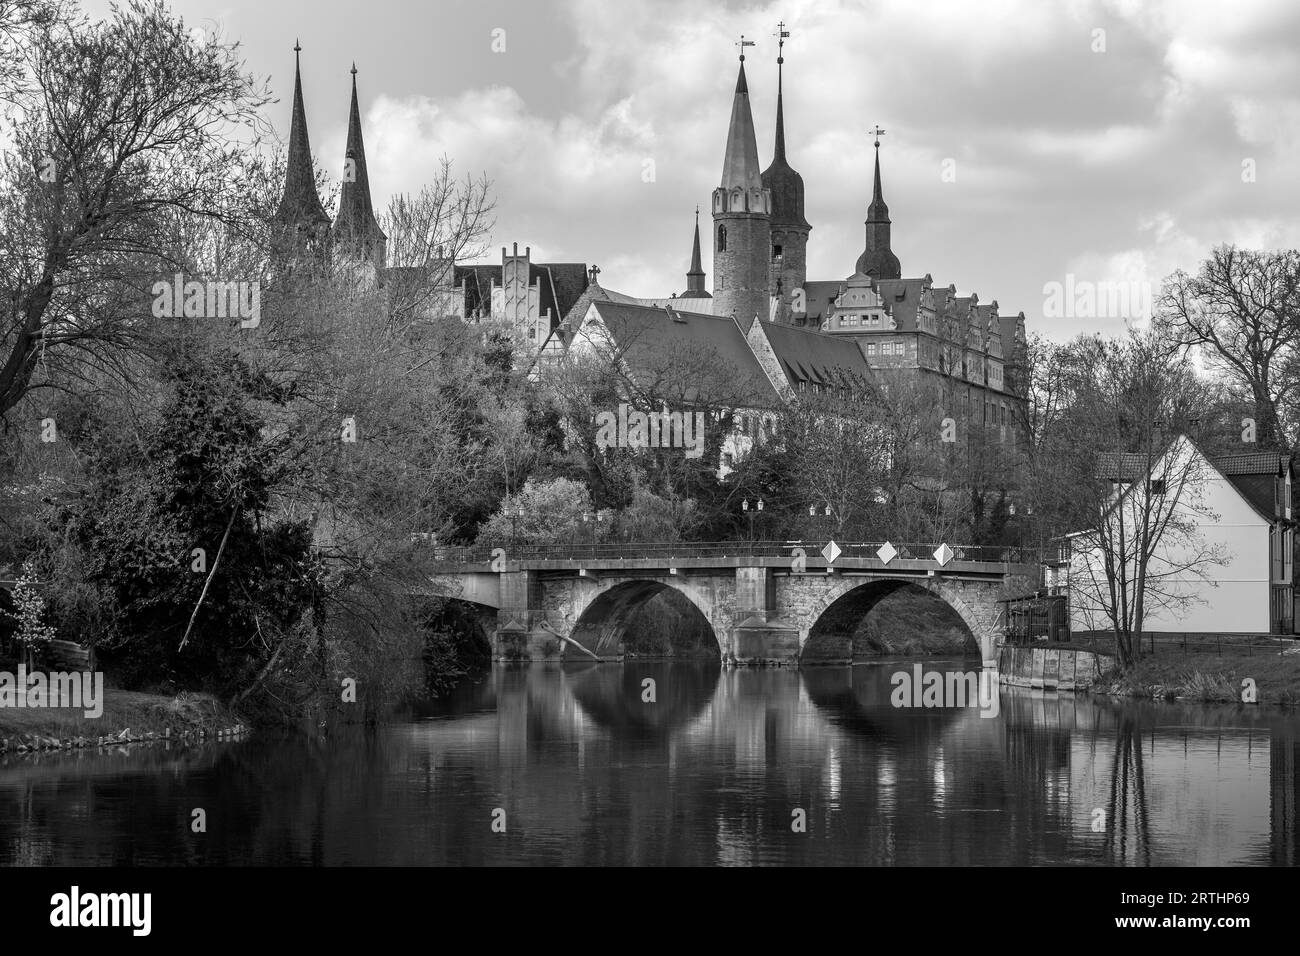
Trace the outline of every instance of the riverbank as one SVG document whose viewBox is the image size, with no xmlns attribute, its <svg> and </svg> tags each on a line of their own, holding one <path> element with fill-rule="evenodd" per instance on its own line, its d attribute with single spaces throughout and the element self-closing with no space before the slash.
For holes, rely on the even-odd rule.
<svg viewBox="0 0 1300 956">
<path fill-rule="evenodd" d="M 44 708 L 0 708 L 0 752 L 23 752 L 93 747 L 162 739 L 184 741 L 233 737 L 248 733 L 247 720 L 211 695 L 198 694 L 160 695 L 106 688 L 104 692 L 103 711 L 99 717 L 87 718 L 81 710 Z"/>
<path fill-rule="evenodd" d="M 1132 670 L 1122 676 L 1112 671 L 1097 677 L 1088 689 L 1091 693 L 1134 698 L 1226 703 L 1242 703 L 1244 691 L 1250 686 L 1246 681 L 1253 681 L 1256 704 L 1294 706 L 1300 703 L 1300 653 L 1261 655 L 1257 650 L 1251 655 L 1224 646 L 1222 653 L 1198 651 L 1185 655 L 1173 653 L 1142 657 Z"/>
</svg>

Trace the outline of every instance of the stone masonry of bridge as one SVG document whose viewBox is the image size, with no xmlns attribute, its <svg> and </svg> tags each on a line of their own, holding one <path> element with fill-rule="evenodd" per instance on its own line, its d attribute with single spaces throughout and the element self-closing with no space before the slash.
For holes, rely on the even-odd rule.
<svg viewBox="0 0 1300 956">
<path fill-rule="evenodd" d="M 739 556 L 728 558 L 502 561 L 495 572 L 473 565 L 440 563 L 429 577 L 432 593 L 496 608 L 496 630 L 490 635 L 497 660 L 619 659 L 623 652 L 623 633 L 631 610 L 666 588 L 675 590 L 699 610 L 712 629 L 724 660 L 739 663 L 797 663 L 809 639 L 831 637 L 844 645 L 880 597 L 908 583 L 926 589 L 952 607 L 970 629 L 985 662 L 995 661 L 1001 636 L 998 600 L 1033 589 L 1033 565 L 955 560 L 941 568 L 936 561 L 896 559 L 887 566 L 876 558 L 840 559 L 828 574 L 825 560 L 809 557 L 805 571 L 794 571 L 788 558 Z"/>
</svg>

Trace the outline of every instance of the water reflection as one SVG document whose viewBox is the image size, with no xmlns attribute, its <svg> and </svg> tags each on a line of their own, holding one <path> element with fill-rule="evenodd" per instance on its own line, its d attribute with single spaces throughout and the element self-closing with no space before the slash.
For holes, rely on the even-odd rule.
<svg viewBox="0 0 1300 956">
<path fill-rule="evenodd" d="M 894 708 L 890 702 L 892 665 L 811 669 L 723 670 L 715 664 L 645 663 L 495 669 L 403 723 L 372 732 L 344 727 L 312 740 L 255 738 L 244 744 L 0 761 L 0 864 L 33 864 L 718 864 L 1296 864 L 1299 720 L 1251 708 L 1121 702 L 1003 687 L 997 718 L 969 709 Z M 190 833 L 191 809 L 207 810 L 208 833 Z M 506 833 L 490 829 L 496 808 L 506 810 Z M 797 809 L 807 817 L 806 833 L 791 830 Z"/>
</svg>

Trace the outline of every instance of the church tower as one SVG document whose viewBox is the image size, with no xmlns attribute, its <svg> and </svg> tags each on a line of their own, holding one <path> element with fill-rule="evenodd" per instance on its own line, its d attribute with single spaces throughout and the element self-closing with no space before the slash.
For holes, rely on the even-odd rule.
<svg viewBox="0 0 1300 956">
<path fill-rule="evenodd" d="M 372 264 L 377 270 L 385 266 L 387 238 L 378 224 L 373 210 L 360 120 L 356 79 L 357 69 L 353 63 L 350 112 L 345 154 L 345 163 L 338 210 L 333 226 L 334 241 L 351 259 Z"/>
<path fill-rule="evenodd" d="M 901 277 L 900 261 L 890 248 L 890 237 L 891 222 L 888 209 L 882 195 L 879 153 L 879 135 L 885 131 L 876 128 L 873 198 L 868 208 L 865 224 L 865 250 L 856 262 L 856 272 L 865 274 L 875 279 L 897 279 Z"/>
<path fill-rule="evenodd" d="M 771 199 L 771 242 L 769 272 L 769 293 L 777 301 L 775 318 L 777 322 L 805 324 L 804 314 L 792 315 L 792 301 L 795 290 L 803 288 L 806 280 L 806 248 L 811 227 L 804 217 L 804 184 L 801 176 L 786 163 L 782 80 L 784 39 L 789 35 L 783 23 L 778 25 L 779 52 L 778 59 L 778 92 L 774 154 L 772 164 L 761 175 L 762 186 L 769 191 Z"/>
<path fill-rule="evenodd" d="M 284 191 L 272 221 L 277 255 L 293 263 L 308 257 L 320 261 L 328 246 L 330 222 L 317 194 L 302 91 L 299 56 L 302 47 L 295 41 L 295 82 Z"/>
<path fill-rule="evenodd" d="M 744 47 L 754 44 L 741 37 L 740 65 L 728 133 L 721 183 L 713 192 L 714 298 L 714 316 L 733 315 L 747 323 L 756 316 L 766 320 L 770 314 L 770 292 L 771 194 L 763 186 L 744 67 Z"/>
<path fill-rule="evenodd" d="M 686 298 L 711 298 L 710 293 L 705 290 L 706 275 L 702 267 L 699 225 L 699 210 L 697 205 L 696 214 L 693 248 L 690 268 L 687 274 L 687 288 L 681 297 Z"/>
</svg>

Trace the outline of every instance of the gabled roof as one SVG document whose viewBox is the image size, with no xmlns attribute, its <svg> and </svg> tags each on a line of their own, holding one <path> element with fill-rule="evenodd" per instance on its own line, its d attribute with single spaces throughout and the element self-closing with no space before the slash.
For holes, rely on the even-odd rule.
<svg viewBox="0 0 1300 956">
<path fill-rule="evenodd" d="M 1274 478 L 1292 466 L 1290 457 L 1276 452 L 1256 452 L 1210 458 L 1187 434 L 1180 434 L 1150 459 L 1153 470 L 1177 444 L 1184 441 L 1263 519 L 1270 522 L 1279 519 L 1275 505 Z M 1121 482 L 1129 486 L 1124 495 L 1148 474 L 1146 454 L 1127 452 L 1106 452 L 1098 456 L 1096 477 Z"/>
<path fill-rule="evenodd" d="M 1219 456 L 1215 460 L 1215 464 L 1225 476 L 1242 475 L 1282 475 L 1291 465 L 1291 457 L 1281 452 L 1267 450 Z"/>
<path fill-rule="evenodd" d="M 1221 456 L 1214 460 L 1215 466 L 1252 505 L 1261 514 L 1272 519 L 1277 517 L 1278 499 L 1275 484 L 1277 478 L 1290 472 L 1293 467 L 1291 456 L 1275 451 L 1259 451 Z"/>
<path fill-rule="evenodd" d="M 667 368 L 680 367 L 684 356 L 716 363 L 719 377 L 733 383 L 738 393 L 752 391 L 754 404 L 776 404 L 780 397 L 773 388 L 735 320 L 696 313 L 597 300 L 591 304 L 611 336 L 618 352 L 632 378 L 643 384 L 646 378 L 659 378 Z M 693 401 L 700 396 L 688 390 L 684 400 Z M 586 321 L 586 315 L 573 323 L 570 336 L 577 332 L 577 321 Z"/>
<path fill-rule="evenodd" d="M 859 389 L 871 376 L 870 368 L 856 342 L 847 337 L 831 335 L 814 330 L 760 320 L 762 328 L 792 387 L 796 389 L 801 380 L 825 386 Z"/>
</svg>

